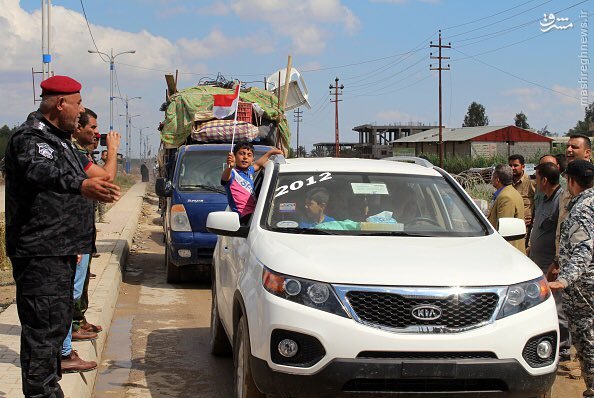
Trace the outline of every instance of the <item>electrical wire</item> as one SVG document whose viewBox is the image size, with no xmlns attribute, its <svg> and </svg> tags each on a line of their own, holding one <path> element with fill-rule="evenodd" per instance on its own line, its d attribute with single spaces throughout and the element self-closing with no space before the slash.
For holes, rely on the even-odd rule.
<svg viewBox="0 0 594 398">
<path fill-rule="evenodd" d="M 507 48 L 526 42 L 540 37 L 544 37 L 544 34 L 540 33 L 538 34 L 533 36 L 529 38 L 516 42 L 507 45 L 494 49 L 475 54 L 472 56 L 479 56 L 502 50 L 503 49 Z M 463 57 L 461 58 L 455 58 L 450 60 L 450 63 L 467 59 L 472 58 L 470 57 Z M 464 46 L 460 46 L 459 48 L 466 47 Z"/>
<path fill-rule="evenodd" d="M 551 2 L 553 0 L 547 0 L 533 7 L 518 13 L 510 16 L 504 19 L 501 19 L 487 25 L 480 26 L 476 28 L 463 32 L 448 36 L 449 39 L 460 36 L 479 30 L 498 24 L 505 21 L 509 21 L 510 19 L 515 17 L 527 13 L 525 12 L 531 11 L 544 5 Z"/>
<path fill-rule="evenodd" d="M 530 0 L 510 8 L 485 17 L 480 18 L 475 20 L 452 26 L 447 26 L 449 27 L 442 28 L 442 31 L 448 29 L 453 29 L 475 23 L 504 13 L 523 6 L 537 0 Z"/>
<path fill-rule="evenodd" d="M 522 81 L 544 89 L 573 99 L 580 100 L 580 98 L 569 95 L 560 91 L 556 90 L 535 82 L 528 80 L 516 75 L 506 71 L 498 67 L 489 64 L 471 55 L 465 53 L 457 49 L 453 48 L 453 50 L 458 52 L 467 57 L 471 58 L 477 62 L 494 69 Z"/>
<path fill-rule="evenodd" d="M 84 5 L 83 0 L 80 0 L 80 2 L 81 6 L 88 30 L 94 46 L 98 54 L 104 63 L 105 62 L 109 62 L 109 59 L 104 59 L 104 55 L 100 53 L 91 30 L 90 24 L 87 17 L 86 12 Z"/>
</svg>

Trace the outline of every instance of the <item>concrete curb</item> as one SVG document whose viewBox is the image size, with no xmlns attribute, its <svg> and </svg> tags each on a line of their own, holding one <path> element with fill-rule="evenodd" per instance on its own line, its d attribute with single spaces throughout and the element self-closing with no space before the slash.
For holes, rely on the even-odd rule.
<svg viewBox="0 0 594 398">
<path fill-rule="evenodd" d="M 84 360 L 95 360 L 99 365 L 109 331 L 117 300 L 122 279 L 122 270 L 126 262 L 141 212 L 144 197 L 147 183 L 138 183 L 131 188 L 118 203 L 107 213 L 106 218 L 113 220 L 124 220 L 121 216 L 127 215 L 124 228 L 120 232 L 112 232 L 119 235 L 115 241 L 106 265 L 102 270 L 98 269 L 101 265 L 96 266 L 92 263 L 93 272 L 97 274 L 95 282 L 89 288 L 89 300 L 90 304 L 86 316 L 89 321 L 103 326 L 103 330 L 95 342 L 74 342 L 73 347 Z M 66 397 L 77 398 L 87 398 L 92 396 L 97 370 L 85 373 L 64 374 L 60 384 Z M 97 239 L 99 245 L 101 240 Z"/>
</svg>

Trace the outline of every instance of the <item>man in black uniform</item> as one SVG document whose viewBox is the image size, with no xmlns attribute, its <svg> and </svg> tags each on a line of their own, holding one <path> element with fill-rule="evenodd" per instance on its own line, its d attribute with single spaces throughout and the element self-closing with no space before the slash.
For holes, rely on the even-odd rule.
<svg viewBox="0 0 594 398">
<path fill-rule="evenodd" d="M 27 120 L 12 136 L 6 149 L 6 239 L 7 253 L 11 260 L 17 291 L 16 298 L 19 317 L 22 327 L 20 352 L 23 392 L 26 397 L 64 397 L 58 382 L 61 378 L 60 365 L 62 343 L 68 332 L 72 317 L 72 292 L 74 272 L 78 254 L 90 252 L 93 232 L 92 203 L 89 199 L 113 202 L 119 198 L 119 187 L 108 182 L 108 177 L 87 178 L 83 165 L 70 140 L 70 136 L 76 127 L 80 112 L 84 110 L 80 94 L 81 84 L 66 76 L 55 76 L 41 82 L 42 98 L 39 110 L 30 114 Z"/>
</svg>

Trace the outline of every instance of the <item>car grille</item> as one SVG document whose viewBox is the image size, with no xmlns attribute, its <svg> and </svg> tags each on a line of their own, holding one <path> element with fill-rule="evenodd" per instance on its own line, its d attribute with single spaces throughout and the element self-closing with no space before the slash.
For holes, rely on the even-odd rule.
<svg viewBox="0 0 594 398">
<path fill-rule="evenodd" d="M 376 291 L 360 291 L 355 290 L 346 292 L 346 297 L 356 316 L 362 322 L 373 326 L 397 329 L 404 329 L 412 327 L 437 326 L 451 330 L 460 330 L 481 324 L 491 320 L 497 307 L 499 296 L 496 292 L 470 292 L 459 295 L 452 295 L 445 297 L 408 296 L 396 293 Z M 442 313 L 437 319 L 426 320 L 414 318 L 413 309 L 425 306 L 437 307 Z"/>
<path fill-rule="evenodd" d="M 384 351 L 362 351 L 357 356 L 357 358 L 370 359 L 385 359 L 408 360 L 474 360 L 497 359 L 497 356 L 492 352 L 406 352 Z"/>
<path fill-rule="evenodd" d="M 495 379 L 457 379 L 449 380 L 439 379 L 437 380 L 431 379 L 352 379 L 343 386 L 343 391 L 348 392 L 381 393 L 425 393 L 427 394 L 434 393 L 430 396 L 443 396 L 445 392 L 449 396 L 465 395 L 469 392 L 492 393 L 499 393 L 508 391 L 508 387 L 503 381 Z"/>
</svg>

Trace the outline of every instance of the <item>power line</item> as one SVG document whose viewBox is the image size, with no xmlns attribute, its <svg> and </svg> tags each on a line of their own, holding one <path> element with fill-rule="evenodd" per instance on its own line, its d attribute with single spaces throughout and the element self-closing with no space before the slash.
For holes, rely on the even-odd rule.
<svg viewBox="0 0 594 398">
<path fill-rule="evenodd" d="M 523 14 L 529 11 L 531 11 L 543 5 L 551 2 L 553 0 L 547 0 L 542 3 L 538 4 L 538 5 L 518 13 L 511 16 L 507 18 L 496 21 L 487 25 L 480 26 L 476 28 L 463 32 L 448 36 L 448 40 L 449 39 L 463 35 L 492 26 L 499 23 L 503 22 L 515 17 Z"/>
<path fill-rule="evenodd" d="M 98 46 L 97 46 L 91 29 L 90 24 L 87 17 L 84 5 L 83 0 L 80 0 L 80 2 L 81 6 L 88 30 L 94 46 L 96 50 L 103 62 L 108 62 L 108 60 L 104 59 L 102 54 L 99 51 Z"/>
<path fill-rule="evenodd" d="M 504 13 L 523 6 L 537 0 L 530 0 L 515 6 L 488 16 L 464 23 L 452 26 L 450 26 L 442 28 L 442 30 L 450 29 L 454 29 L 458 27 L 464 26 L 478 22 Z"/>
<path fill-rule="evenodd" d="M 453 50 L 458 52 L 484 65 L 497 70 L 503 73 L 522 81 L 536 86 L 556 93 L 573 99 L 579 100 L 580 98 L 569 95 L 560 91 L 556 90 L 535 82 L 528 80 L 516 75 L 506 71 L 498 67 L 489 64 L 471 55 L 465 53 L 453 47 Z"/>
</svg>

